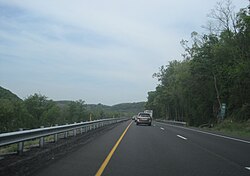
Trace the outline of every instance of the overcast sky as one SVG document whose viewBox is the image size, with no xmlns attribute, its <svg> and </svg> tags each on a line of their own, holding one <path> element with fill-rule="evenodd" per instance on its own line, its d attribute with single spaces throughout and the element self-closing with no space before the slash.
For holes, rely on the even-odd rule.
<svg viewBox="0 0 250 176">
<path fill-rule="evenodd" d="M 154 90 L 157 85 L 157 80 L 152 78 L 152 74 L 158 72 L 160 65 L 167 65 L 170 60 L 182 60 L 181 54 L 184 52 L 180 44 L 181 39 L 189 39 L 191 32 L 196 31 L 201 33 L 206 31 L 200 27 L 208 21 L 207 15 L 216 4 L 217 0 L 190 0 L 186 1 L 160 0 L 0 0 L 0 86 L 9 89 L 21 98 L 25 98 L 33 93 L 40 93 L 54 100 L 74 100 L 83 99 L 87 104 L 98 103 L 113 105 L 117 103 L 147 101 L 147 92 Z M 237 10 L 249 4 L 248 0 L 232 0 Z"/>
</svg>

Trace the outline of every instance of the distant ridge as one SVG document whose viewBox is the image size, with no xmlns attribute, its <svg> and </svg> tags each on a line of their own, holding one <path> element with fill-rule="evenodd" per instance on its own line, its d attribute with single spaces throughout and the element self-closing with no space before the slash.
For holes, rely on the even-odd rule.
<svg viewBox="0 0 250 176">
<path fill-rule="evenodd" d="M 136 102 L 132 103 L 123 103 L 111 106 L 111 108 L 113 111 L 124 112 L 130 112 L 136 114 L 139 112 L 145 111 L 144 110 L 145 102 Z"/>
<path fill-rule="evenodd" d="M 86 104 L 86 108 L 88 111 L 92 111 L 101 110 L 105 112 L 118 112 L 122 113 L 137 114 L 139 112 L 144 111 L 145 102 L 135 102 L 131 103 L 122 103 L 111 106 L 100 104 L 102 103 L 96 104 Z M 69 105 L 72 101 L 67 100 L 63 101 L 65 100 L 61 101 L 55 101 L 58 106 L 60 107 L 64 107 Z"/>
<path fill-rule="evenodd" d="M 0 99 L 7 99 L 13 101 L 22 101 L 22 99 L 21 99 L 16 95 L 10 91 L 0 86 Z"/>
<path fill-rule="evenodd" d="M 135 102 L 131 103 L 122 103 L 111 106 L 100 104 L 102 103 L 96 104 L 86 104 L 86 108 L 88 111 L 92 111 L 99 110 L 106 112 L 115 112 L 132 114 L 136 114 L 139 112 L 144 111 L 145 102 Z M 10 91 L 0 86 L 0 99 L 7 99 L 13 101 L 24 101 L 21 99 L 16 95 Z M 63 108 L 67 106 L 70 106 L 68 105 L 74 101 L 66 100 L 62 100 L 60 101 L 54 101 L 59 107 Z"/>
</svg>

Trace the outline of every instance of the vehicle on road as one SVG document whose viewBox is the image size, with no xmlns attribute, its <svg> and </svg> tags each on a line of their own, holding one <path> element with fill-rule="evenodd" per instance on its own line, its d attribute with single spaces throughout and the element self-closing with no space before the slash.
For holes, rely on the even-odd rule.
<svg viewBox="0 0 250 176">
<path fill-rule="evenodd" d="M 140 112 L 137 117 L 136 120 L 136 125 L 142 124 L 146 124 L 150 126 L 151 126 L 152 120 L 152 118 L 150 114 L 148 113 Z"/>
<path fill-rule="evenodd" d="M 146 113 L 150 114 L 151 118 L 153 118 L 153 110 L 144 110 L 144 113 Z"/>
</svg>

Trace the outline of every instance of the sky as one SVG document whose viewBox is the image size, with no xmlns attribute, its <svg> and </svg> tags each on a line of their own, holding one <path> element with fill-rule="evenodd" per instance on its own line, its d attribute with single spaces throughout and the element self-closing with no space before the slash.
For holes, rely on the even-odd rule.
<svg viewBox="0 0 250 176">
<path fill-rule="evenodd" d="M 170 60 L 181 60 L 184 50 L 180 44 L 181 39 L 190 39 L 190 35 L 194 31 L 201 33 L 206 32 L 201 26 L 206 24 L 208 20 L 207 14 L 215 7 L 217 0 L 195 0 L 183 1 L 161 0 L 56 0 L 0 0 L 0 85 L 24 99 L 35 93 L 39 93 L 53 100 L 83 100 L 88 104 L 95 104 L 99 103 L 110 105 L 121 103 L 147 101 L 147 92 L 155 90 L 158 83 L 156 78 L 152 78 L 153 74 L 157 72 L 162 65 L 167 65 Z M 232 0 L 236 12 L 249 4 L 249 0 Z"/>
</svg>

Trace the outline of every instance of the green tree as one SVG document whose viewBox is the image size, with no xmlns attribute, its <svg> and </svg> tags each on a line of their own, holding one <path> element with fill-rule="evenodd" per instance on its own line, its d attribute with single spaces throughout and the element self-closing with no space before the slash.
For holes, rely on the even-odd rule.
<svg viewBox="0 0 250 176">
<path fill-rule="evenodd" d="M 87 115 L 85 102 L 82 100 L 77 100 L 79 101 L 71 102 L 69 105 L 68 110 L 68 114 L 67 119 L 66 117 L 68 123 L 72 123 L 77 122 L 84 121 L 88 120 L 88 116 Z"/>
<path fill-rule="evenodd" d="M 32 124 L 29 122 L 32 120 L 32 116 L 27 112 L 27 110 L 22 101 L 17 100 L 1 99 L 0 100 L 0 131 L 2 132 L 15 131 L 19 129 L 20 128 L 31 128 Z"/>
<path fill-rule="evenodd" d="M 32 116 L 33 117 L 32 126 L 35 127 L 43 126 L 48 125 L 54 125 L 58 116 L 60 112 L 60 110 L 52 100 L 48 100 L 47 97 L 39 94 L 34 93 L 36 94 L 30 96 L 24 100 L 25 105 L 28 111 Z"/>
</svg>

